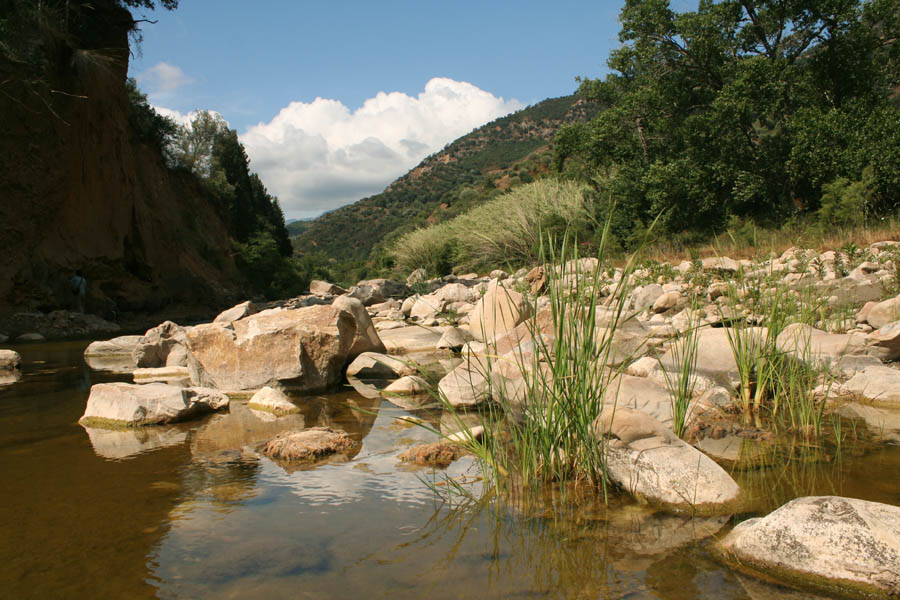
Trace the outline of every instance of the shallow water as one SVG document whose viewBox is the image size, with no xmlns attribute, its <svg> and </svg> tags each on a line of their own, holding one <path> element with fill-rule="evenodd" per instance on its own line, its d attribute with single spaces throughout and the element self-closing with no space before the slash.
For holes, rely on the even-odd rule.
<svg viewBox="0 0 900 600">
<path fill-rule="evenodd" d="M 710 543 L 738 520 L 766 512 L 797 495 L 836 494 L 900 504 L 900 447 L 882 445 L 869 449 L 847 445 L 836 459 L 833 449 L 800 453 L 773 452 L 766 468 L 735 471 L 735 477 L 753 498 L 746 513 L 729 519 L 690 519 L 652 512 L 615 496 L 608 507 L 587 503 L 567 511 L 553 505 L 502 511 L 453 508 L 440 504 L 423 481 L 431 471 L 400 466 L 396 455 L 410 445 L 435 438 L 422 428 L 399 426 L 394 419 L 412 414 L 385 402 L 348 392 L 303 400 L 303 414 L 272 421 L 236 402 L 229 413 L 178 426 L 121 432 L 87 431 L 78 425 L 91 384 L 125 378 L 89 370 L 81 358 L 84 342 L 16 346 L 23 357 L 23 380 L 0 388 L 0 464 L 5 481 L 0 538 L 0 587 L 8 597 L 319 598 L 379 597 L 402 598 L 535 597 L 558 598 L 740 598 L 807 597 L 740 576 L 716 561 Z M 362 440 L 362 450 L 348 462 L 290 471 L 254 452 L 257 444 L 285 428 L 331 424 Z M 451 467 L 449 475 L 460 476 L 473 466 L 465 458 Z M 438 426 L 438 415 L 415 411 Z"/>
</svg>

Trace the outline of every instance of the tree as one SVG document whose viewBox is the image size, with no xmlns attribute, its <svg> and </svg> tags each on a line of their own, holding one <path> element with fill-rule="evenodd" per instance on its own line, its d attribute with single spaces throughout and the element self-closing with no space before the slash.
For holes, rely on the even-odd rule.
<svg viewBox="0 0 900 600">
<path fill-rule="evenodd" d="M 207 111 L 199 111 L 188 125 L 180 126 L 169 151 L 175 166 L 189 170 L 202 178 L 210 178 L 212 174 L 213 147 L 217 136 L 228 130 L 228 124 L 218 113 Z"/>
<path fill-rule="evenodd" d="M 895 139 L 896 108 L 888 100 L 898 80 L 896 38 L 898 18 L 896 0 L 700 0 L 696 11 L 674 12 L 666 0 L 627 0 L 620 17 L 622 47 L 611 54 L 608 65 L 615 71 L 603 80 L 583 80 L 579 93 L 608 107 L 591 124 L 566 128 L 557 140 L 557 169 L 604 179 L 627 217 L 618 224 L 622 234 L 636 220 L 645 226 L 660 213 L 669 231 L 712 231 L 723 228 L 732 214 L 775 224 L 792 215 L 817 210 L 823 184 L 842 176 L 856 182 L 872 158 L 873 144 L 891 155 L 890 149 L 860 134 L 877 127 L 869 115 L 878 113 L 882 139 Z M 876 182 L 872 207 L 886 209 L 892 202 L 886 182 L 895 178 L 897 167 L 884 167 L 881 185 Z M 828 160 L 834 152 L 847 160 Z"/>
</svg>

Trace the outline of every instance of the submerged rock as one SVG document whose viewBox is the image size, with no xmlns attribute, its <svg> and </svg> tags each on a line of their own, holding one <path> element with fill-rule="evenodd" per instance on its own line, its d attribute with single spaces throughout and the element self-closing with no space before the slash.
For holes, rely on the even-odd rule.
<svg viewBox="0 0 900 600">
<path fill-rule="evenodd" d="M 277 416 L 301 412 L 300 410 L 281 390 L 265 386 L 255 393 L 248 403 L 248 408 L 252 410 L 257 410 L 271 413 Z"/>
<path fill-rule="evenodd" d="M 283 432 L 267 442 L 262 449 L 263 453 L 271 458 L 292 462 L 308 464 L 317 462 L 337 454 L 343 455 L 347 460 L 357 453 L 361 445 L 346 433 L 326 427 L 314 427 L 306 430 Z"/>
<path fill-rule="evenodd" d="M 720 542 L 719 549 L 740 569 L 796 585 L 833 593 L 838 592 L 856 597 L 900 597 L 900 507 L 837 496 L 796 498 L 763 518 L 750 519 L 739 524 Z"/>
<path fill-rule="evenodd" d="M 422 466 L 430 466 L 444 468 L 465 454 L 465 452 L 458 444 L 445 441 L 440 441 L 434 443 L 415 446 L 400 454 L 398 458 L 402 461 L 411 463 Z"/>
<path fill-rule="evenodd" d="M 606 464 L 610 479 L 640 501 L 678 511 L 696 513 L 723 513 L 733 511 L 740 497 L 740 489 L 735 481 L 717 464 L 701 452 L 676 437 L 673 432 L 651 416 L 636 410 L 610 407 L 602 412 L 593 425 L 595 434 L 599 441 L 605 441 L 607 449 Z"/>
<path fill-rule="evenodd" d="M 180 421 L 228 407 L 229 401 L 227 396 L 215 390 L 204 388 L 185 388 L 163 383 L 153 383 L 142 385 L 117 382 L 96 384 L 91 389 L 84 415 L 80 418 L 79 423 L 86 427 L 115 428 L 162 424 Z"/>
</svg>

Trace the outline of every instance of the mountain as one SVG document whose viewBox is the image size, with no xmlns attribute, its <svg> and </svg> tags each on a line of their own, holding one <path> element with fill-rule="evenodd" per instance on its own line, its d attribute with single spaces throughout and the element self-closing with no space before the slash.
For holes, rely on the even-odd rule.
<svg viewBox="0 0 900 600">
<path fill-rule="evenodd" d="M 553 137 L 562 124 L 587 121 L 598 112 L 597 105 L 583 101 L 572 95 L 543 101 L 520 111 L 495 120 L 454 141 L 442 150 L 426 158 L 416 167 L 389 185 L 383 192 L 324 214 L 308 223 L 303 231 L 292 238 L 297 254 L 323 253 L 334 263 L 360 263 L 376 260 L 380 249 L 401 234 L 421 226 L 449 219 L 498 194 L 516 183 L 530 181 L 550 170 Z"/>
</svg>

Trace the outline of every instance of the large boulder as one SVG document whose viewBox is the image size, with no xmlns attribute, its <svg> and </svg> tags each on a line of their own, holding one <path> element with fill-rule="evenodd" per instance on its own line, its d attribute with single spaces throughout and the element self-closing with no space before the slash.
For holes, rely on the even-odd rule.
<svg viewBox="0 0 900 600">
<path fill-rule="evenodd" d="M 183 366 L 187 365 L 185 330 L 184 328 L 170 321 L 166 321 L 159 325 L 149 330 L 139 340 L 131 354 L 137 368 L 152 368 L 168 366 Z"/>
<path fill-rule="evenodd" d="M 309 290 L 311 294 L 323 296 L 328 295 L 339 295 L 346 294 L 348 291 L 335 284 L 325 281 L 312 279 L 309 285 Z"/>
<path fill-rule="evenodd" d="M 78 422 L 86 427 L 112 428 L 164 424 L 184 420 L 228 407 L 229 401 L 227 396 L 215 390 L 204 388 L 187 388 L 161 383 L 153 383 L 142 385 L 117 382 L 92 385 L 85 412 Z"/>
<path fill-rule="evenodd" d="M 900 320 L 900 296 L 874 304 L 869 307 L 865 315 L 865 321 L 874 328 L 878 329 L 889 323 Z"/>
<path fill-rule="evenodd" d="M 293 389 L 304 392 L 320 391 L 341 382 L 344 374 L 344 367 L 355 355 L 365 351 L 383 349 L 369 317 L 359 302 L 339 297 L 347 302 L 289 310 L 266 311 L 226 324 L 204 324 L 190 328 L 186 337 L 189 350 L 189 367 L 194 384 L 229 390 L 255 390 L 265 386 Z"/>
<path fill-rule="evenodd" d="M 860 333 L 842 334 L 835 334 L 816 329 L 802 323 L 796 323 L 786 326 L 777 339 L 777 348 L 816 365 L 830 365 L 847 371 L 857 371 L 886 358 L 890 353 L 889 348 L 876 346 L 869 340 L 869 336 Z"/>
<path fill-rule="evenodd" d="M 606 444 L 606 467 L 610 479 L 640 501 L 677 511 L 704 514 L 733 512 L 740 500 L 740 489 L 728 473 L 711 459 L 675 436 L 671 430 L 649 415 L 636 410 L 619 407 L 606 407 L 594 422 L 594 432 L 599 441 Z"/>
<path fill-rule="evenodd" d="M 719 544 L 720 551 L 739 569 L 801 587 L 806 587 L 830 593 L 836 592 L 856 597 L 900 598 L 900 507 L 838 496 L 798 497 L 765 517 L 747 520 L 737 525 Z"/>
<path fill-rule="evenodd" d="M 142 337 L 137 335 L 130 335 L 117 337 L 107 340 L 101 340 L 95 341 L 88 345 L 84 352 L 85 356 L 131 356 Z"/>
<path fill-rule="evenodd" d="M 472 334 L 479 341 L 492 340 L 497 336 L 513 329 L 527 318 L 530 314 L 530 304 L 522 294 L 492 282 L 489 286 L 484 296 L 480 299 L 471 313 L 469 327 Z"/>
</svg>

